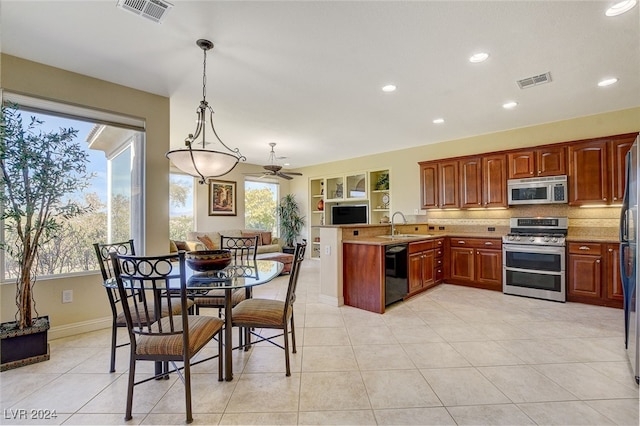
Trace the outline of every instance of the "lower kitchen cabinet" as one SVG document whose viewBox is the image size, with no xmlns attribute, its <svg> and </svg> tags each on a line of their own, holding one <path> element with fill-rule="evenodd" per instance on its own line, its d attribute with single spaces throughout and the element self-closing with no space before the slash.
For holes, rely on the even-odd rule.
<svg viewBox="0 0 640 426">
<path fill-rule="evenodd" d="M 409 243 L 408 269 L 409 295 L 410 296 L 434 286 L 436 283 L 435 275 L 436 269 L 435 256 L 435 252 L 432 241 L 427 241 L 423 242 Z"/>
<path fill-rule="evenodd" d="M 500 291 L 502 290 L 502 262 L 501 239 L 460 238 L 450 237 L 450 275 L 447 281 L 454 284 L 459 284 Z"/>
<path fill-rule="evenodd" d="M 568 243 L 567 290 L 567 301 L 600 305 L 621 308 L 623 304 L 622 287 L 618 265 L 619 253 L 619 243 L 603 243 L 587 241 L 578 241 Z"/>
</svg>

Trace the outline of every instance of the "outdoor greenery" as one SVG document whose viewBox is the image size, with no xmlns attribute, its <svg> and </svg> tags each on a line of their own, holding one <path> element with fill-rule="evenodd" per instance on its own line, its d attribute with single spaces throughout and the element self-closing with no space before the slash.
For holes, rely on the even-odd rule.
<svg viewBox="0 0 640 426">
<path fill-rule="evenodd" d="M 60 261 L 71 254 L 70 247 L 59 244 L 62 238 L 72 245 L 78 242 L 78 235 L 64 234 L 70 230 L 69 222 L 92 211 L 91 203 L 86 205 L 68 196 L 75 192 L 79 192 L 88 187 L 91 176 L 87 171 L 88 156 L 84 147 L 76 142 L 77 131 L 71 128 L 60 128 L 58 132 L 43 132 L 41 128 L 42 122 L 33 117 L 25 124 L 16 106 L 2 106 L 0 120 L 0 187 L 0 202 L 3 208 L 0 217 L 4 224 L 5 234 L 0 246 L 16 263 L 16 320 L 21 329 L 32 325 L 34 306 L 32 291 L 38 274 L 47 266 L 52 270 L 60 269 Z"/>
<path fill-rule="evenodd" d="M 276 209 L 277 205 L 274 197 L 274 193 L 268 188 L 262 188 L 258 189 L 245 190 L 245 227 L 251 229 L 269 230 L 275 233 L 277 224 Z"/>
<path fill-rule="evenodd" d="M 178 216 L 170 216 L 170 234 L 169 238 L 173 240 L 185 240 L 187 233 L 194 229 L 194 223 L 193 214 L 186 214 Z M 170 181 L 169 200 L 171 206 L 178 207 L 185 207 L 190 193 L 192 190 L 192 184 L 191 186 L 173 177 L 176 175 L 171 175 Z"/>
</svg>

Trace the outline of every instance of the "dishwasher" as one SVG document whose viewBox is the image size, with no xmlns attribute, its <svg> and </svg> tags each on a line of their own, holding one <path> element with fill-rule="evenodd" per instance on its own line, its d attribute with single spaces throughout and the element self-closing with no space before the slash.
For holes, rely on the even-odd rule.
<svg viewBox="0 0 640 426">
<path fill-rule="evenodd" d="M 402 300 L 408 293 L 408 279 L 407 270 L 408 266 L 407 261 L 408 243 L 389 245 L 385 247 L 385 306 Z"/>
</svg>

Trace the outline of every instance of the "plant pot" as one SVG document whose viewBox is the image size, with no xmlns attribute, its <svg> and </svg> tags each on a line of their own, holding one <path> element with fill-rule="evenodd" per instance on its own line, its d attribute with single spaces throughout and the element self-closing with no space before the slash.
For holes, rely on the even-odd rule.
<svg viewBox="0 0 640 426">
<path fill-rule="evenodd" d="M 283 253 L 292 254 L 296 253 L 295 252 L 295 247 L 288 247 L 286 246 L 282 248 Z"/>
<path fill-rule="evenodd" d="M 48 316 L 44 316 L 36 319 L 33 326 L 20 330 L 17 326 L 17 322 L 9 322 L 0 324 L 0 348 L 1 360 L 0 371 L 4 371 L 39 362 L 49 360 L 50 356 L 47 335 L 50 325 Z"/>
</svg>

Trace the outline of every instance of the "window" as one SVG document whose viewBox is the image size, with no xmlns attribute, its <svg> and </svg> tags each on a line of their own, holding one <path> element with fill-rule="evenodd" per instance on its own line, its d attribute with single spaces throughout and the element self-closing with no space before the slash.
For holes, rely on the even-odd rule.
<svg viewBox="0 0 640 426">
<path fill-rule="evenodd" d="M 85 147 L 88 154 L 87 170 L 91 175 L 88 188 L 69 194 L 69 198 L 84 206 L 91 206 L 91 210 L 83 215 L 69 219 L 62 223 L 61 231 L 40 250 L 37 272 L 40 277 L 98 270 L 98 266 L 92 244 L 96 242 L 113 242 L 134 239 L 142 255 L 144 247 L 143 234 L 142 162 L 143 158 L 144 132 L 140 131 L 144 124 L 140 122 L 138 128 L 133 128 L 127 122 L 123 128 L 113 121 L 117 116 L 12 94 L 4 92 L 3 101 L 17 104 L 25 126 L 29 123 L 32 116 L 43 122 L 39 129 L 45 132 L 56 131 L 60 128 L 72 128 L 78 130 L 76 141 Z M 17 273 L 16 261 L 5 251 L 1 251 L 0 279 L 5 280 L 16 278 Z M 10 241 L 17 235 L 10 229 L 5 229 L 2 235 L 3 241 Z"/>
<path fill-rule="evenodd" d="M 194 187 L 194 178 L 190 176 L 181 174 L 172 174 L 170 176 L 169 210 L 170 218 L 170 239 L 175 240 L 186 240 L 187 233 L 194 229 L 193 201 Z"/>
<path fill-rule="evenodd" d="M 275 182 L 251 180 L 247 179 L 245 182 L 245 227 L 251 229 L 270 230 L 274 235 L 278 235 L 278 222 L 276 212 L 276 208 L 279 195 L 279 184 Z"/>
</svg>

